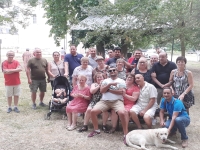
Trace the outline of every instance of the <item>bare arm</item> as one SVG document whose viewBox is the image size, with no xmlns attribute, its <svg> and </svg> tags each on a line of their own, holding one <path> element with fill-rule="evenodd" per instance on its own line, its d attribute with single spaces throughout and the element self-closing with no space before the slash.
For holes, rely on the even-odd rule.
<svg viewBox="0 0 200 150">
<path fill-rule="evenodd" d="M 166 87 L 170 87 L 173 83 L 174 70 L 172 70 L 170 74 L 169 82 L 164 85 Z"/>
<path fill-rule="evenodd" d="M 67 77 L 68 77 L 69 73 L 69 66 L 68 62 L 65 62 L 64 64 L 65 72 L 64 76 Z"/>
<path fill-rule="evenodd" d="M 26 73 L 29 85 L 30 84 L 32 83 L 31 76 L 31 71 L 30 67 L 27 66 Z"/>
<path fill-rule="evenodd" d="M 120 95 L 124 94 L 123 93 L 123 89 L 115 90 L 109 89 L 109 92 L 113 94 Z"/>
<path fill-rule="evenodd" d="M 16 69 L 3 69 L 3 73 L 6 74 L 11 74 L 15 72 L 19 72 L 22 71 L 22 68 L 20 64 L 19 65 Z"/>
<path fill-rule="evenodd" d="M 51 64 L 49 62 L 48 67 L 48 73 L 51 77 L 55 77 L 56 76 L 52 74 L 51 69 Z"/>
<path fill-rule="evenodd" d="M 90 92 L 92 94 L 94 94 L 100 89 L 100 85 L 96 83 L 94 83 L 91 85 Z"/>
<path fill-rule="evenodd" d="M 145 108 L 144 111 L 146 112 L 148 110 L 154 105 L 156 98 L 150 98 L 150 100 L 148 104 Z"/>
<path fill-rule="evenodd" d="M 163 127 L 165 125 L 164 120 L 164 112 L 165 110 L 164 109 L 160 109 L 159 115 L 160 119 L 160 126 Z"/>
<path fill-rule="evenodd" d="M 151 75 L 153 81 L 162 88 L 165 86 L 159 82 L 156 77 Z"/>
<path fill-rule="evenodd" d="M 172 119 L 170 125 L 168 129 L 169 132 L 169 134 L 174 125 L 175 120 L 177 117 L 179 113 L 180 112 L 173 112 Z"/>
<path fill-rule="evenodd" d="M 138 98 L 140 93 L 138 92 L 134 92 L 133 91 L 132 96 L 126 94 L 125 89 L 123 92 L 123 96 L 127 99 L 131 101 L 137 101 Z"/>
</svg>

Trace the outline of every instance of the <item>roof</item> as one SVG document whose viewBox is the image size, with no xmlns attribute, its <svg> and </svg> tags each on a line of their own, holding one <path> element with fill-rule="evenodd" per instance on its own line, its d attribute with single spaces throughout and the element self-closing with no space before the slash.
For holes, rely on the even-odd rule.
<svg viewBox="0 0 200 150">
<path fill-rule="evenodd" d="M 90 16 L 83 20 L 78 24 L 71 27 L 71 30 L 94 30 L 104 28 L 108 28 L 117 30 L 118 29 L 133 29 L 138 27 L 136 27 L 137 19 L 135 17 L 130 15 L 118 16 L 110 15 L 112 16 Z"/>
</svg>

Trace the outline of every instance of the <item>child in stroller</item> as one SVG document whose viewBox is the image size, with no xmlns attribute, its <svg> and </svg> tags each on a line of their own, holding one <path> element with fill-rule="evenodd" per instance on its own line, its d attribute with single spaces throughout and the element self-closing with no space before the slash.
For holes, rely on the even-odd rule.
<svg viewBox="0 0 200 150">
<path fill-rule="evenodd" d="M 54 102 L 61 103 L 62 104 L 67 102 L 65 101 L 69 100 L 66 98 L 66 92 L 64 88 L 58 88 L 56 89 L 55 90 L 55 97 L 53 99 Z"/>
</svg>

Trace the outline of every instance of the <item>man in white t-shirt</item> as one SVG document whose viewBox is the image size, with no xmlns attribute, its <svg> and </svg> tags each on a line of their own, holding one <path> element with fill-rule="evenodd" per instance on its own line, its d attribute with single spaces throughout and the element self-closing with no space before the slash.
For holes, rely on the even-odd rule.
<svg viewBox="0 0 200 150">
<path fill-rule="evenodd" d="M 91 117 L 94 128 L 94 131 L 89 134 L 88 137 L 92 137 L 98 134 L 100 134 L 100 131 L 98 127 L 98 122 L 97 115 L 101 113 L 110 109 L 112 109 L 118 114 L 121 121 L 124 133 L 125 136 L 128 132 L 128 129 L 126 129 L 125 112 L 123 101 L 123 95 L 122 97 L 123 89 L 127 88 L 126 87 L 126 85 L 125 81 L 119 78 L 118 77 L 118 73 L 115 67 L 111 67 L 109 70 L 110 78 L 105 79 L 102 83 L 100 89 L 101 94 L 102 92 L 102 97 L 100 101 L 97 103 L 91 111 Z"/>
<path fill-rule="evenodd" d="M 146 124 L 149 129 L 152 127 L 152 119 L 154 118 L 155 112 L 158 106 L 157 103 L 157 91 L 155 87 L 151 84 L 145 81 L 144 82 L 144 78 L 141 74 L 137 74 L 136 76 L 135 74 L 135 82 L 139 85 L 140 89 L 140 94 L 136 104 L 131 108 L 130 113 L 133 120 L 137 126 L 138 129 L 141 129 L 142 127 L 138 118 L 138 115 L 142 117 L 143 117 L 144 120 Z"/>
</svg>

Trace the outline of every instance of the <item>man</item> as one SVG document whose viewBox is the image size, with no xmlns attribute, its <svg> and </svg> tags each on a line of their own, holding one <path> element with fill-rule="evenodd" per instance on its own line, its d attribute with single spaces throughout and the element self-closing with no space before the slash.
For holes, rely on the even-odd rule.
<svg viewBox="0 0 200 150">
<path fill-rule="evenodd" d="M 140 90 L 140 94 L 136 104 L 131 108 L 130 113 L 133 120 L 137 126 L 138 129 L 142 129 L 142 127 L 138 118 L 138 115 L 142 117 L 143 117 L 144 120 L 148 128 L 151 129 L 152 127 L 152 119 L 154 118 L 155 112 L 157 108 L 157 104 L 156 100 L 157 96 L 157 91 L 155 87 L 151 84 L 145 81 L 144 82 L 144 78 L 141 74 L 137 74 L 136 76 L 135 74 L 135 81 L 139 86 Z"/>
<path fill-rule="evenodd" d="M 15 55 L 14 51 L 8 51 L 6 55 L 7 56 L 7 60 L 5 60 L 2 64 L 2 70 L 4 74 L 5 83 L 6 95 L 8 103 L 8 108 L 7 113 L 10 113 L 12 110 L 11 106 L 12 102 L 12 96 L 14 96 L 14 108 L 13 110 L 17 113 L 19 113 L 20 112 L 17 106 L 18 106 L 18 102 L 20 93 L 20 86 L 21 82 L 20 81 L 20 77 L 19 72 L 23 70 L 22 69 L 18 61 L 13 59 Z"/>
<path fill-rule="evenodd" d="M 142 50 L 138 49 L 136 49 L 133 55 L 133 56 L 128 59 L 128 62 L 124 61 L 127 69 L 129 73 L 130 72 L 137 66 L 139 60 L 142 56 Z"/>
<path fill-rule="evenodd" d="M 48 80 L 49 82 L 48 68 L 48 64 L 46 59 L 42 58 L 42 54 L 41 49 L 37 48 L 35 48 L 34 53 L 34 57 L 29 60 L 28 62 L 26 74 L 27 74 L 28 82 L 31 92 L 31 98 L 33 103 L 32 108 L 35 109 L 36 109 L 36 94 L 39 87 L 40 93 L 39 95 L 40 101 L 39 105 L 43 107 L 46 105 L 43 103 L 43 99 L 46 91 L 46 80 L 45 72 L 48 77 L 47 81 Z"/>
<path fill-rule="evenodd" d="M 154 64 L 158 62 L 158 58 L 159 58 L 158 54 L 152 54 L 150 57 L 150 68 L 152 68 Z"/>
<path fill-rule="evenodd" d="M 65 55 L 65 60 L 64 58 L 65 66 L 65 72 L 64 76 L 68 77 L 69 75 L 70 79 L 70 83 L 72 83 L 72 75 L 75 68 L 81 65 L 81 61 L 80 61 L 83 56 L 82 54 L 78 54 L 77 51 L 76 47 L 75 45 L 71 45 L 70 48 L 70 53 Z"/>
<path fill-rule="evenodd" d="M 184 148 L 188 146 L 188 137 L 186 133 L 186 129 L 185 129 L 190 123 L 190 118 L 184 106 L 182 101 L 174 98 L 172 93 L 172 89 L 168 87 L 164 87 L 163 90 L 163 95 L 164 97 L 161 102 L 160 109 L 160 125 L 163 127 L 167 127 L 168 129 L 169 135 L 175 135 L 177 130 L 178 129 L 181 135 L 182 145 L 183 149 Z M 169 115 L 169 119 L 165 122 L 164 121 L 164 113 L 166 109 Z"/>
<path fill-rule="evenodd" d="M 94 48 L 90 48 L 90 55 L 88 56 L 89 60 L 89 64 L 92 68 L 93 66 L 93 69 L 97 67 L 98 63 L 97 65 L 96 58 L 97 58 L 96 53 L 96 49 Z"/>
<path fill-rule="evenodd" d="M 109 70 L 110 78 L 105 79 L 102 83 L 100 89 L 101 94 L 102 92 L 102 97 L 101 99 L 94 107 L 91 111 L 91 117 L 94 128 L 94 131 L 89 134 L 88 137 L 92 137 L 98 134 L 100 134 L 100 131 L 98 127 L 98 122 L 97 115 L 110 109 L 112 109 L 118 114 L 121 121 L 124 133 L 124 138 L 128 131 L 128 130 L 125 119 L 125 111 L 123 101 L 123 94 L 122 96 L 123 90 L 126 86 L 125 81 L 117 77 L 118 75 L 118 73 L 115 67 L 111 67 Z"/>
<path fill-rule="evenodd" d="M 155 83 L 155 87 L 157 88 L 158 95 L 157 99 L 157 103 L 160 104 L 160 101 L 163 94 L 163 86 L 164 88 L 169 81 L 170 74 L 172 70 L 177 68 L 176 64 L 175 63 L 168 60 L 167 57 L 167 53 L 165 52 L 161 52 L 159 55 L 159 62 L 155 63 L 152 68 L 152 79 Z"/>
<path fill-rule="evenodd" d="M 159 47 L 157 47 L 156 50 L 157 54 L 159 54 L 166 51 L 164 51 L 164 50 Z"/>
<path fill-rule="evenodd" d="M 112 65 L 112 67 L 116 67 L 116 60 L 120 58 L 121 58 L 121 48 L 119 47 L 115 47 L 113 51 L 114 51 L 114 57 L 109 59 L 109 60 L 105 63 L 111 67 Z"/>
<path fill-rule="evenodd" d="M 64 59 L 66 53 L 64 48 L 62 47 L 60 51 L 61 59 L 61 60 L 65 60 Z"/>
<path fill-rule="evenodd" d="M 109 49 L 111 50 L 108 50 L 107 54 L 108 52 L 108 58 L 105 59 L 105 64 L 109 59 L 114 57 L 114 53 L 113 50 Z"/>
<path fill-rule="evenodd" d="M 28 60 L 33 57 L 32 53 L 30 52 L 28 48 L 27 47 L 26 52 L 24 52 L 22 56 L 24 64 L 25 71 L 26 71 Z"/>
</svg>

